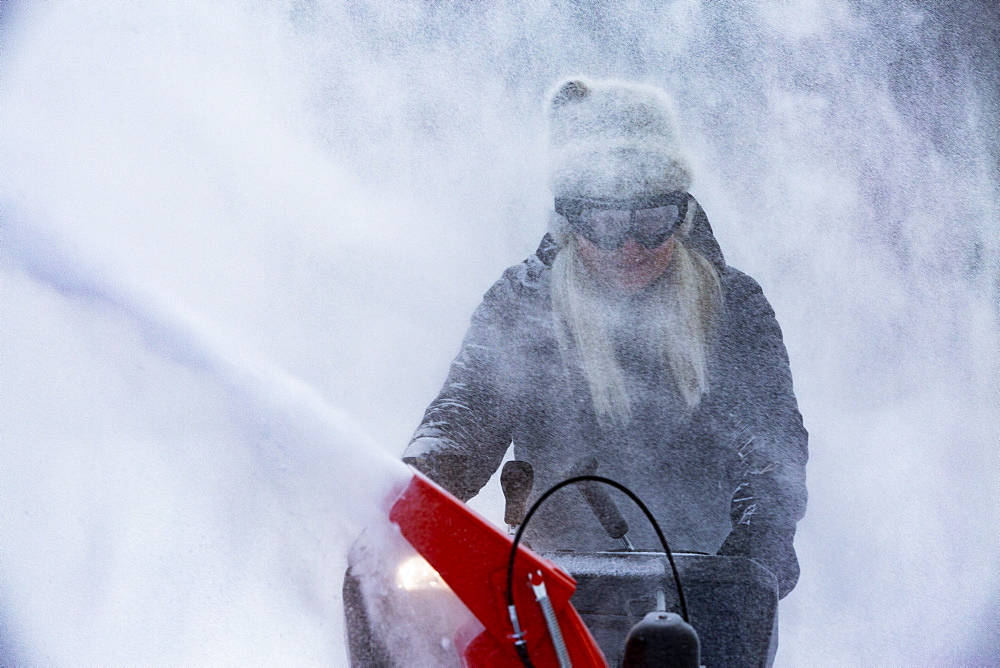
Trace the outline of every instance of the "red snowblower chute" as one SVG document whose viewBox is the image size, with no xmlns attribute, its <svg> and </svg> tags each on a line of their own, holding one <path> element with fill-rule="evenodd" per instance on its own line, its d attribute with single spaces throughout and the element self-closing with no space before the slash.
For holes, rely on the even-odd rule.
<svg viewBox="0 0 1000 668">
<path fill-rule="evenodd" d="M 515 644 L 521 642 L 521 651 L 530 653 L 531 664 L 538 668 L 558 667 L 570 663 L 578 668 L 608 665 L 596 642 L 570 601 L 577 583 L 554 564 L 519 545 L 513 572 L 514 610 L 508 609 L 506 594 L 508 559 L 513 542 L 511 538 L 419 472 L 415 474 L 391 507 L 389 519 L 399 526 L 403 536 L 437 572 L 484 628 L 458 632 L 453 640 L 465 667 L 512 667 L 524 665 Z"/>
</svg>

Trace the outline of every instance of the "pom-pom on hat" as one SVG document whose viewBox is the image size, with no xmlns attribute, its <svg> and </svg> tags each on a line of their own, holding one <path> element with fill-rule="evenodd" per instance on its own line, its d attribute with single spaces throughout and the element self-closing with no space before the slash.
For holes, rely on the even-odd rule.
<svg viewBox="0 0 1000 668">
<path fill-rule="evenodd" d="M 546 111 L 549 139 L 549 175 L 556 198 L 624 199 L 654 196 L 689 189 L 691 180 L 690 168 L 678 145 L 671 101 L 665 92 L 654 86 L 617 81 L 574 78 L 559 83 L 549 95 Z"/>
</svg>

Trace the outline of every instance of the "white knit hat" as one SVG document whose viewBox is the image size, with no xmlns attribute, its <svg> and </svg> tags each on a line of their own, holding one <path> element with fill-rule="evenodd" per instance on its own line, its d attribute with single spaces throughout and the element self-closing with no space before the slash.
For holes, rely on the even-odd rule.
<svg viewBox="0 0 1000 668">
<path fill-rule="evenodd" d="M 689 189 L 691 180 L 690 168 L 678 145 L 670 99 L 664 91 L 653 86 L 616 81 L 573 78 L 559 83 L 548 96 L 547 113 L 549 140 L 549 174 L 555 197 L 572 198 L 624 199 L 652 196 Z"/>
</svg>

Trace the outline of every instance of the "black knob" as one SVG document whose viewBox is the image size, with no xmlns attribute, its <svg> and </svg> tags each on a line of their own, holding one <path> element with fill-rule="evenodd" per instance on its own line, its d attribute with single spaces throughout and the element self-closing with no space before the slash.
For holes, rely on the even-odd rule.
<svg viewBox="0 0 1000 668">
<path fill-rule="evenodd" d="M 629 631 L 626 641 L 622 668 L 670 667 L 698 668 L 700 664 L 700 644 L 697 632 L 678 615 L 670 612 L 656 611 L 649 613 Z"/>
</svg>

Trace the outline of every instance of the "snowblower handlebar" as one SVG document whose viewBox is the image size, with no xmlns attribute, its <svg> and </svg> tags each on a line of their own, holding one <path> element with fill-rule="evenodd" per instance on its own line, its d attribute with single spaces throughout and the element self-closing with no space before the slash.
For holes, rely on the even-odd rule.
<svg viewBox="0 0 1000 668">
<path fill-rule="evenodd" d="M 630 551 L 634 549 L 631 543 L 626 536 L 629 530 L 629 526 L 611 497 L 606 487 L 593 482 L 579 482 L 576 486 L 587 502 L 608 536 L 614 540 L 621 540 Z M 579 459 L 571 469 L 568 477 L 591 476 L 597 475 L 598 459 L 592 456 Z"/>
</svg>

